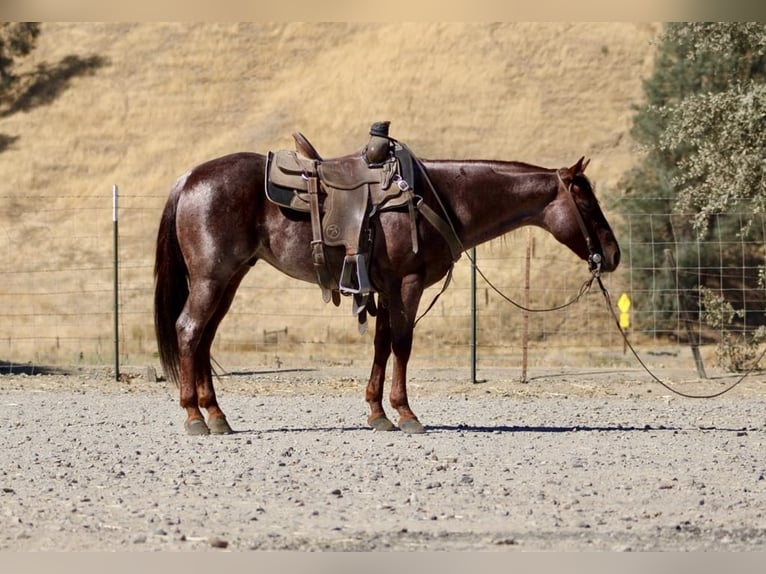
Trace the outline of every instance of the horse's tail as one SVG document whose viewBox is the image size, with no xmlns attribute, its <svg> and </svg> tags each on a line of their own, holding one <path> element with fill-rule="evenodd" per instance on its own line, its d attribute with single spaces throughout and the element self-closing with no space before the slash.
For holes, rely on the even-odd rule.
<svg viewBox="0 0 766 574">
<path fill-rule="evenodd" d="M 180 183 L 176 183 L 171 192 L 161 217 L 157 239 L 154 274 L 155 278 L 154 311 L 154 321 L 160 361 L 165 374 L 168 379 L 178 384 L 180 369 L 180 357 L 176 326 L 176 322 L 182 311 L 189 294 L 188 281 L 188 271 L 178 241 L 176 231 L 176 213 L 181 187 Z"/>
</svg>

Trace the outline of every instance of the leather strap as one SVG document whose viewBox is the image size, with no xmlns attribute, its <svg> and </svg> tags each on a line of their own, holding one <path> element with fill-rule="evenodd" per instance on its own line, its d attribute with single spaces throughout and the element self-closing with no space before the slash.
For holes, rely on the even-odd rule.
<svg viewBox="0 0 766 574">
<path fill-rule="evenodd" d="M 312 258 L 319 282 L 320 286 L 327 289 L 332 289 L 330 274 L 327 269 L 323 246 L 322 231 L 319 206 L 318 191 L 318 180 L 315 172 L 307 176 L 308 185 L 311 225 L 312 223 Z"/>
<path fill-rule="evenodd" d="M 392 138 L 391 139 L 404 150 L 408 159 L 403 165 L 416 165 L 434 196 L 446 218 L 442 217 L 420 199 L 417 208 L 423 215 L 429 223 L 435 227 L 443 237 L 447 243 L 451 253 L 453 263 L 459 260 L 464 248 L 453 226 L 448 217 L 447 213 L 436 189 L 423 165 L 410 150 L 407 145 Z M 408 176 L 412 179 L 412 174 Z M 405 182 L 409 180 L 404 179 Z"/>
<path fill-rule="evenodd" d="M 418 254 L 419 247 L 417 233 L 417 228 L 416 213 L 415 202 L 412 191 L 408 190 L 409 197 L 407 202 L 410 219 L 412 250 L 414 254 Z"/>
<path fill-rule="evenodd" d="M 431 208 L 421 200 L 416 207 L 428 222 L 436 228 L 441 234 L 449 246 L 453 262 L 459 260 L 462 254 L 463 248 L 452 227 Z"/>
</svg>

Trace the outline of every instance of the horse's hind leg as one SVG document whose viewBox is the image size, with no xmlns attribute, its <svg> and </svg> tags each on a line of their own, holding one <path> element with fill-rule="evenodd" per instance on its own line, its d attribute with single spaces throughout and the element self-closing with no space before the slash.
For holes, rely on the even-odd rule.
<svg viewBox="0 0 766 574">
<path fill-rule="evenodd" d="M 368 423 L 375 431 L 386 431 L 395 430 L 395 426 L 387 417 L 383 408 L 382 402 L 387 363 L 391 353 L 391 335 L 389 313 L 387 304 L 381 298 L 379 302 L 378 313 L 375 323 L 374 352 L 374 358 L 370 376 L 366 391 L 366 400 L 370 407 L 370 414 L 368 418 Z"/>
<path fill-rule="evenodd" d="M 250 267 L 245 267 L 233 277 L 226 288 L 213 315 L 208 322 L 205 328 L 198 348 L 196 369 L 198 374 L 196 383 L 198 406 L 207 410 L 208 416 L 208 426 L 211 433 L 216 434 L 229 434 L 233 432 L 223 412 L 218 404 L 213 384 L 211 360 L 211 355 L 210 351 L 219 325 L 230 308 L 237 290 L 242 279 Z"/>
<path fill-rule="evenodd" d="M 218 325 L 230 306 L 239 283 L 246 272 L 246 268 L 227 281 L 211 278 L 191 281 L 188 300 L 176 323 L 179 341 L 180 363 L 180 403 L 187 413 L 187 418 L 184 425 L 189 435 L 208 434 L 210 430 L 200 409 L 204 408 L 208 410 L 210 421 L 214 431 L 220 433 L 231 432 L 224 415 L 217 402 L 212 382 L 212 371 L 210 363 L 210 348 Z"/>
</svg>

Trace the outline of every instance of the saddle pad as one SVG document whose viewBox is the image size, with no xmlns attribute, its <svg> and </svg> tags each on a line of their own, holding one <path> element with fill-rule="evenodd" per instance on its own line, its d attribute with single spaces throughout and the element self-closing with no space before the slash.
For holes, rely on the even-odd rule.
<svg viewBox="0 0 766 574">
<path fill-rule="evenodd" d="M 300 197 L 307 194 L 308 183 L 302 174 L 314 172 L 313 164 L 309 166 L 309 172 L 304 171 L 305 164 L 300 161 L 295 153 L 291 151 L 268 152 L 265 187 L 267 196 L 269 200 L 278 205 L 300 211 L 309 212 L 309 205 L 307 197 Z"/>
</svg>

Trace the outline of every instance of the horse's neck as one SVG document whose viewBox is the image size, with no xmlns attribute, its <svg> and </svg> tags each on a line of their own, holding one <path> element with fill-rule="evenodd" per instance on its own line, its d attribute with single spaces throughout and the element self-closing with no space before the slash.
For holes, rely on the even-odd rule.
<svg viewBox="0 0 766 574">
<path fill-rule="evenodd" d="M 554 170 L 512 162 L 486 161 L 424 161 L 425 167 L 442 201 L 448 210 L 453 224 L 464 247 L 469 248 L 497 237 L 524 225 L 535 225 L 544 226 L 543 211 L 556 197 L 558 187 Z"/>
</svg>

